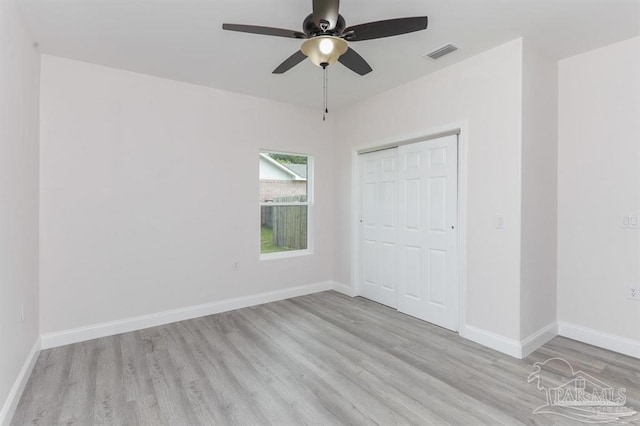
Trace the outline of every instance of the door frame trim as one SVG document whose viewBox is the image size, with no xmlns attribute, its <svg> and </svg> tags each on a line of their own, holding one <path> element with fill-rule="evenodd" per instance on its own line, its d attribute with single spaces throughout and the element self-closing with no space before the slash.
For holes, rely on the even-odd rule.
<svg viewBox="0 0 640 426">
<path fill-rule="evenodd" d="M 359 245 L 360 237 L 360 205 L 359 201 L 360 193 L 360 171 L 358 158 L 359 154 L 372 152 L 457 134 L 458 138 L 458 189 L 457 204 L 458 238 L 457 242 L 458 250 L 458 283 L 459 287 L 458 306 L 458 324 L 457 331 L 460 335 L 466 326 L 467 274 L 466 240 L 467 218 L 467 176 L 468 162 L 467 145 L 468 126 L 466 121 L 461 121 L 442 126 L 431 128 L 418 134 L 392 141 L 379 141 L 354 147 L 351 152 L 352 159 L 351 170 L 351 200 L 350 237 L 351 245 L 350 249 L 351 257 L 351 289 L 354 296 L 361 296 L 360 249 Z"/>
</svg>

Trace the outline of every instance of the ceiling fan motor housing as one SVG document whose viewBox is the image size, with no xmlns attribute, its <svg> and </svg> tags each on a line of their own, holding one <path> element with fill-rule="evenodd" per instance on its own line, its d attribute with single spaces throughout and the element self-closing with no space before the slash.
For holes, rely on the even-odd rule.
<svg viewBox="0 0 640 426">
<path fill-rule="evenodd" d="M 313 14 L 309 14 L 303 22 L 303 30 L 305 34 L 309 37 L 314 37 L 320 35 L 325 35 L 340 36 L 345 28 L 346 26 L 346 22 L 344 18 L 340 15 L 338 15 L 337 23 L 333 29 L 324 29 L 324 30 L 316 25 Z"/>
</svg>

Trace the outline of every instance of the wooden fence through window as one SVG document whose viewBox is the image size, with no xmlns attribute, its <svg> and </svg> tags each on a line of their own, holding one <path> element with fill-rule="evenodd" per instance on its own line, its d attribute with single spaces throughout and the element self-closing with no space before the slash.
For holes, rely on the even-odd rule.
<svg viewBox="0 0 640 426">
<path fill-rule="evenodd" d="M 276 246 L 290 249 L 291 250 L 299 250 L 307 248 L 307 205 L 297 206 L 293 205 L 284 206 L 274 205 L 272 206 L 262 206 L 261 211 L 261 221 L 262 225 L 271 228 L 273 232 L 272 242 Z M 274 202 L 302 202 L 306 201 L 306 196 L 275 197 Z"/>
</svg>

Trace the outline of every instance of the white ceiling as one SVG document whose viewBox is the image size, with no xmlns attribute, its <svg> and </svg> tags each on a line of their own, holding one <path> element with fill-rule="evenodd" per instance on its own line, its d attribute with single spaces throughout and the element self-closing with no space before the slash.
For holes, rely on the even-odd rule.
<svg viewBox="0 0 640 426">
<path fill-rule="evenodd" d="M 283 75 L 275 75 L 270 72 L 300 47 L 300 40 L 223 31 L 222 22 L 260 25 L 300 30 L 303 20 L 311 11 L 312 0 L 18 0 L 33 36 L 44 53 L 297 104 L 319 106 L 322 102 L 322 70 L 306 60 Z M 553 58 L 559 59 L 632 37 L 640 34 L 640 0 L 341 0 L 340 11 L 349 25 L 398 17 L 428 15 L 428 30 L 390 38 L 350 43 L 369 63 L 374 71 L 362 78 L 338 63 L 331 67 L 329 75 L 329 102 L 331 106 L 345 105 L 419 77 L 523 35 Z M 461 46 L 460 50 L 437 61 L 425 59 L 423 55 L 449 42 Z"/>
</svg>

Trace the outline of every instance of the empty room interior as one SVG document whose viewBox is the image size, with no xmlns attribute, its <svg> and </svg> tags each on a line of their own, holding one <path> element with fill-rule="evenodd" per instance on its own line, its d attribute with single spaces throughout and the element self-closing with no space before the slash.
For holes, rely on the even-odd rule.
<svg viewBox="0 0 640 426">
<path fill-rule="evenodd" d="M 406 0 L 390 2 L 355 0 L 0 0 L 0 425 L 315 425 L 640 424 L 640 0 Z"/>
</svg>

